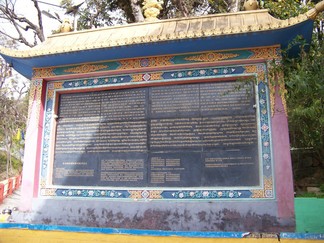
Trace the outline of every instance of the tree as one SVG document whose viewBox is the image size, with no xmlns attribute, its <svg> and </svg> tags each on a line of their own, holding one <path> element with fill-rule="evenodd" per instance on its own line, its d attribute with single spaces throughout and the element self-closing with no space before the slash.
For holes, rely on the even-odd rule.
<svg viewBox="0 0 324 243">
<path fill-rule="evenodd" d="M 161 12 L 160 17 L 161 19 L 165 19 L 181 17 L 188 17 L 193 16 L 204 15 L 209 14 L 212 8 L 214 6 L 212 5 L 214 1 L 208 1 L 204 0 L 200 1 L 194 0 L 164 0 L 163 4 L 163 8 Z"/>
<path fill-rule="evenodd" d="M 61 0 L 61 7 L 67 10 L 66 13 L 74 16 L 79 15 L 78 22 L 78 29 L 88 29 L 101 27 L 108 26 L 125 23 L 140 22 L 144 21 L 143 13 L 141 8 L 142 0 L 116 0 L 108 1 L 88 0 L 81 4 L 76 4 L 71 0 Z"/>
<path fill-rule="evenodd" d="M 28 91 L 26 85 L 20 86 L 15 79 L 11 79 L 0 91 L 0 118 L 1 116 L 0 125 L 0 137 L 5 149 L 6 153 L 7 161 L 6 172 L 7 178 L 12 172 L 12 153 L 16 154 L 19 150 L 21 146 L 21 139 L 17 138 L 18 132 L 24 131 L 27 113 L 27 109 L 26 96 L 23 95 Z"/>
<path fill-rule="evenodd" d="M 7 77 L 11 76 L 11 69 L 10 65 L 5 62 L 4 59 L 0 58 L 0 90 L 1 90 L 5 83 Z"/>
<path fill-rule="evenodd" d="M 114 25 L 119 24 L 131 23 L 144 21 L 142 10 L 144 1 L 142 0 L 114 0 L 110 1 L 86 0 L 84 4 L 79 9 L 78 29 L 88 29 Z M 204 0 L 200 1 L 196 0 L 163 0 L 162 6 L 163 8 L 160 13 L 159 18 L 162 19 L 167 19 L 181 17 L 185 17 L 218 13 L 239 11 L 243 4 L 243 0 L 222 0 L 218 1 L 214 0 Z M 70 9 L 74 4 L 72 0 L 64 0 L 60 3 L 63 8 Z"/>
<path fill-rule="evenodd" d="M 0 141 L 1 147 L 3 146 L 6 152 L 6 177 L 8 178 L 13 170 L 12 161 L 12 153 L 16 154 L 22 146 L 19 139 L 15 139 L 18 130 L 24 131 L 26 118 L 27 108 L 26 98 L 25 95 L 28 89 L 28 84 L 25 82 L 18 82 L 17 76 L 12 76 L 11 67 L 0 57 L 0 118 Z M 17 46 L 13 40 L 8 40 L 5 36 L 0 36 L 2 45 L 9 46 L 14 49 Z"/>
<path fill-rule="evenodd" d="M 316 152 L 318 161 L 324 164 L 324 161 L 320 161 L 324 158 L 324 144 L 323 140 L 324 128 L 324 83 L 323 79 L 324 67 L 324 49 L 323 47 L 314 55 L 312 54 L 304 55 L 303 54 L 297 68 L 292 70 L 287 76 L 287 80 L 286 84 L 289 89 L 288 98 L 288 104 L 291 109 L 290 112 L 290 123 L 293 130 L 297 131 L 298 135 L 295 141 L 297 147 L 312 147 Z"/>
<path fill-rule="evenodd" d="M 90 0 L 86 2 L 86 8 L 82 8 L 79 13 L 80 15 L 78 23 L 79 29 L 88 29 L 114 25 L 116 24 L 120 24 L 125 22 L 126 13 L 128 14 L 129 22 L 134 22 L 134 17 L 130 8 L 129 5 L 123 5 L 124 1 L 109 1 L 102 1 Z M 122 11 L 120 11 L 120 5 L 125 9 Z"/>
<path fill-rule="evenodd" d="M 32 47 L 45 40 L 44 31 L 43 27 L 42 14 L 37 0 L 31 0 L 33 4 L 37 14 L 37 23 L 35 23 L 29 19 L 24 16 L 17 13 L 15 6 L 16 1 L 12 0 L 6 0 L 0 2 L 0 19 L 10 24 L 14 33 L 8 33 L 5 28 L 0 29 L 0 34 L 5 36 L 11 39 L 22 43 L 27 46 Z M 29 33 L 31 32 L 33 36 L 33 40 L 29 40 L 27 33 Z"/>
<path fill-rule="evenodd" d="M 289 46 L 299 46 L 301 51 L 299 56 L 293 58 L 288 56 L 289 49 L 283 51 L 283 63 L 280 68 L 284 74 L 284 80 L 287 92 L 286 98 L 287 102 L 289 127 L 290 133 L 295 182 L 298 186 L 299 181 L 306 179 L 307 183 L 323 185 L 324 181 L 324 107 L 324 82 L 323 78 L 324 68 L 324 55 L 323 34 L 324 30 L 323 26 L 324 14 L 322 13 L 315 21 L 312 42 L 310 46 L 305 44 L 304 40 L 300 37 Z M 270 13 L 277 18 L 285 19 L 299 15 L 301 13 L 305 13 L 308 9 L 313 8 L 315 3 L 310 1 L 305 4 L 300 4 L 300 1 L 290 0 L 283 1 L 265 1 L 264 5 L 271 10 Z M 311 164 L 311 170 L 305 167 L 307 164 Z"/>
</svg>

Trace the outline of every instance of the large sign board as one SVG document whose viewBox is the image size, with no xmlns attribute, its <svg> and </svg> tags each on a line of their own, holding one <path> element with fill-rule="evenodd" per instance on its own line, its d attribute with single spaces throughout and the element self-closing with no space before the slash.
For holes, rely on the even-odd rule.
<svg viewBox="0 0 324 243">
<path fill-rule="evenodd" d="M 73 186 L 136 187 L 252 187 L 260 185 L 257 118 L 255 93 L 253 84 L 239 81 L 197 83 L 138 88 L 62 94 L 59 97 L 52 181 L 54 185 Z"/>
</svg>

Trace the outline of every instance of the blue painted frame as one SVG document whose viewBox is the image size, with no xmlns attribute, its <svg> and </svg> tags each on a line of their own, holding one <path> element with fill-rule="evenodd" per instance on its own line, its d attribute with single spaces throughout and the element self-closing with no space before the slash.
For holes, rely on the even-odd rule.
<svg viewBox="0 0 324 243">
<path fill-rule="evenodd" d="M 39 194 L 42 197 L 96 198 L 102 198 L 116 200 L 159 200 L 238 200 L 275 199 L 271 137 L 271 120 L 269 96 L 269 91 L 265 75 L 262 77 L 248 71 L 251 64 L 246 65 L 238 65 L 216 66 L 200 68 L 192 68 L 163 71 L 161 71 L 161 80 L 148 80 L 134 83 L 133 75 L 142 73 L 117 75 L 94 78 L 87 78 L 58 81 L 49 81 L 47 84 L 42 149 L 40 176 L 41 180 Z M 50 162 L 51 146 L 53 112 L 56 94 L 56 92 L 69 91 L 78 91 L 102 88 L 107 89 L 120 86 L 123 88 L 131 88 L 133 83 L 137 87 L 142 84 L 155 83 L 160 83 L 166 85 L 171 82 L 173 84 L 179 81 L 207 81 L 211 79 L 215 80 L 224 78 L 233 80 L 248 76 L 253 76 L 257 79 L 256 93 L 258 116 L 259 154 L 261 181 L 260 187 L 252 188 L 181 188 L 177 189 L 159 188 L 128 188 L 78 187 L 55 186 L 48 183 L 48 179 L 51 174 Z M 262 62 L 260 63 L 252 64 L 258 71 L 267 72 L 267 64 Z M 61 83 L 61 88 L 55 89 L 55 83 Z M 137 194 L 137 198 L 132 197 L 134 190 Z M 158 198 L 152 195 L 158 193 Z M 143 73 L 149 75 L 152 73 Z"/>
</svg>

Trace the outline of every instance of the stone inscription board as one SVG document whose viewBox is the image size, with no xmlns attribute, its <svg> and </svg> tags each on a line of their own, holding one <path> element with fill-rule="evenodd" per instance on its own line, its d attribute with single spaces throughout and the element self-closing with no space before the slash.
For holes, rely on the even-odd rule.
<svg viewBox="0 0 324 243">
<path fill-rule="evenodd" d="M 256 113 L 253 107 L 255 100 L 253 85 L 236 82 L 216 82 L 118 90 L 65 94 L 60 94 L 53 172 L 53 184 L 60 185 L 134 187 L 210 187 L 255 186 L 259 185 L 258 147 Z"/>
</svg>

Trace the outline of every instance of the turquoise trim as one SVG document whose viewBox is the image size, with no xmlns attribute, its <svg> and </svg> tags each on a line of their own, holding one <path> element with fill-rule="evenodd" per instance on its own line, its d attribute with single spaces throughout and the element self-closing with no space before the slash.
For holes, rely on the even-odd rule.
<svg viewBox="0 0 324 243">
<path fill-rule="evenodd" d="M 40 225 L 12 223 L 0 223 L 0 229 L 24 229 L 33 230 L 52 231 L 75 232 L 91 233 L 104 234 L 122 234 L 126 235 L 147 236 L 155 236 L 159 237 L 163 236 L 172 237 L 180 237 L 203 238 L 248 238 L 250 234 L 254 238 L 258 236 L 266 238 L 270 235 L 276 238 L 277 234 L 261 233 L 239 232 L 211 232 L 189 231 L 173 231 L 151 230 L 129 229 L 107 228 L 82 227 L 72 226 L 46 225 Z M 284 232 L 279 234 L 281 239 L 297 239 L 324 240 L 324 234 L 296 233 L 286 233 Z"/>
<path fill-rule="evenodd" d="M 320 240 L 324 240 L 324 234 L 320 233 L 281 233 L 281 238 L 288 239 L 303 239 Z"/>
</svg>

